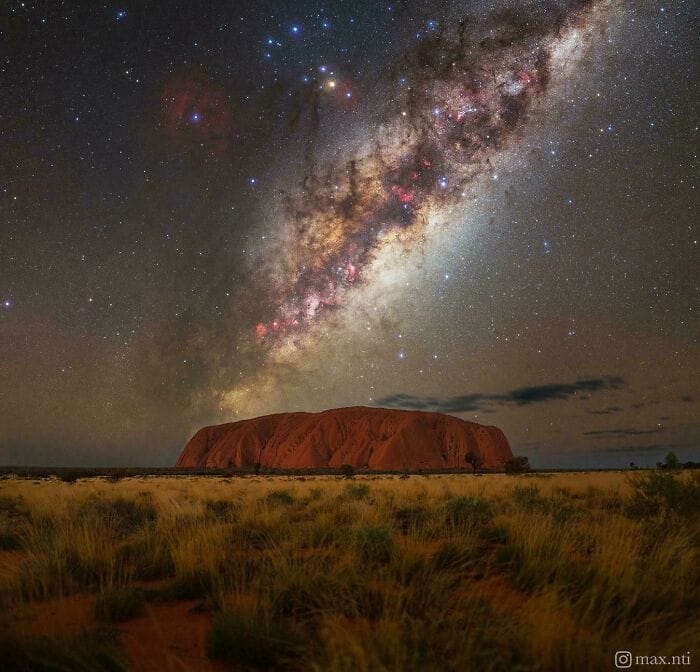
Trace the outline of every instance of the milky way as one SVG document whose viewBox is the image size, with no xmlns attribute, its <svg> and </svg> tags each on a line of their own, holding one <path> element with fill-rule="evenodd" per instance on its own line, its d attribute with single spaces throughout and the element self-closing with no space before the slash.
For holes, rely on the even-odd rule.
<svg viewBox="0 0 700 672">
<path fill-rule="evenodd" d="M 546 96 L 550 87 L 550 70 L 555 50 L 590 18 L 596 4 L 590 0 L 578 0 L 564 5 L 551 3 L 503 10 L 478 23 L 465 17 L 425 40 L 400 62 L 397 69 L 404 73 L 397 85 L 395 115 L 372 134 L 371 150 L 337 165 L 316 169 L 305 177 L 301 192 L 287 199 L 286 214 L 293 233 L 283 252 L 274 255 L 279 282 L 273 293 L 272 315 L 265 315 L 255 326 L 256 341 L 268 347 L 281 337 L 304 331 L 311 323 L 342 306 L 345 294 L 352 288 L 363 284 L 364 272 L 384 243 L 400 233 L 405 244 L 417 243 L 423 235 L 428 212 L 459 200 L 467 186 L 485 171 L 497 155 L 519 140 L 538 97 Z"/>
<path fill-rule="evenodd" d="M 698 3 L 691 0 L 330 0 L 191 3 L 179 0 L 114 7 L 78 0 L 70 3 L 12 3 L 3 22 L 3 91 L 8 99 L 0 131 L 0 463 L 171 464 L 192 432 L 204 425 L 271 413 L 357 405 L 432 408 L 503 428 L 515 451 L 532 457 L 532 465 L 653 463 L 671 449 L 693 460 L 698 442 L 698 332 L 697 37 Z"/>
</svg>

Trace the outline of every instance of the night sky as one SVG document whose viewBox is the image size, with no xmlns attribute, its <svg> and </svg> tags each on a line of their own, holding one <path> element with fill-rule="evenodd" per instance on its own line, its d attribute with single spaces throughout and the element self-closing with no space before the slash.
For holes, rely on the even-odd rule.
<svg viewBox="0 0 700 672">
<path fill-rule="evenodd" d="M 199 426 L 283 411 L 366 405 L 443 411 L 503 429 L 515 451 L 540 467 L 652 465 L 671 449 L 682 459 L 700 459 L 698 173 L 698 3 L 612 0 L 319 2 L 18 2 L 11 0 L 0 7 L 0 464 L 170 465 Z"/>
</svg>

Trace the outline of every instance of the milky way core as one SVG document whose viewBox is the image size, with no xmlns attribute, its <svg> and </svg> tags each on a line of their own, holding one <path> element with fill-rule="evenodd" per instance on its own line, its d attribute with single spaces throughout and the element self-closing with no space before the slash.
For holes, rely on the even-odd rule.
<svg viewBox="0 0 700 672">
<path fill-rule="evenodd" d="M 430 213 L 462 199 L 466 188 L 492 166 L 492 161 L 521 138 L 540 99 L 551 93 L 553 64 L 562 69 L 562 45 L 579 46 L 602 3 L 578 0 L 563 7 L 559 4 L 503 10 L 478 23 L 465 18 L 430 36 L 404 57 L 397 67 L 403 74 L 391 99 L 398 101 L 386 122 L 372 132 L 367 151 L 335 165 L 317 167 L 305 177 L 301 190 L 287 197 L 286 212 L 290 234 L 283 249 L 274 255 L 274 277 L 277 281 L 270 310 L 254 327 L 255 339 L 268 348 L 281 338 L 303 331 L 313 322 L 341 306 L 348 290 L 363 284 L 366 269 L 384 243 L 400 235 L 403 243 L 414 244 L 422 239 Z"/>
</svg>

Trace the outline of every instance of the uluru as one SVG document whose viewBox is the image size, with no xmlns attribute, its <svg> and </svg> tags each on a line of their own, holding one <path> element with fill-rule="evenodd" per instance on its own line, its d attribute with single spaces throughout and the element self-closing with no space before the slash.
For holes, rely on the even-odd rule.
<svg viewBox="0 0 700 672">
<path fill-rule="evenodd" d="M 188 442 L 177 462 L 178 467 L 250 468 L 257 464 L 269 468 L 294 469 L 336 468 L 346 464 L 361 469 L 394 471 L 466 467 L 465 454 L 472 453 L 478 455 L 484 468 L 500 468 L 512 454 L 507 438 L 500 429 L 466 421 L 456 417 L 440 413 L 364 407 L 351 407 L 328 410 L 316 413 L 300 412 L 281 413 L 201 428 Z"/>
</svg>

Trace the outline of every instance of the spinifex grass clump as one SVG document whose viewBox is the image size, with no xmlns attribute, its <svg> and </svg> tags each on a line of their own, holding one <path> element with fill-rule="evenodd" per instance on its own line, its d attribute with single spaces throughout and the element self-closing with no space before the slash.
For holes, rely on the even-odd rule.
<svg viewBox="0 0 700 672">
<path fill-rule="evenodd" d="M 305 650 L 305 643 L 298 630 L 281 622 L 272 620 L 257 612 L 240 613 L 229 611 L 223 611 L 215 618 L 209 641 L 209 654 L 215 658 L 220 658 L 232 663 L 257 670 L 288 669 L 298 663 Z"/>
<path fill-rule="evenodd" d="M 65 639 L 59 639 L 42 636 L 29 639 L 9 637 L 5 634 L 0 633 L 0 657 L 3 672 L 127 672 L 129 667 L 123 655 L 116 647 L 117 632 L 100 628 Z"/>
<path fill-rule="evenodd" d="M 688 518 L 697 517 L 700 512 L 700 474 L 696 473 L 687 475 L 670 471 L 656 471 L 637 475 L 630 479 L 632 494 L 626 506 L 627 514 L 636 519 L 640 519 L 652 517 L 669 517 L 676 516 Z"/>
<path fill-rule="evenodd" d="M 493 517 L 493 510 L 491 504 L 481 497 L 474 497 L 462 496 L 460 497 L 450 498 L 445 505 L 445 522 L 448 527 L 460 529 L 481 527 L 490 523 Z"/>
<path fill-rule="evenodd" d="M 112 520 L 115 527 L 120 535 L 125 536 L 144 526 L 155 522 L 157 515 L 156 509 L 148 496 L 132 499 L 122 497 L 112 498 L 90 497 L 79 505 L 79 513 L 85 513 Z"/>
<path fill-rule="evenodd" d="M 368 484 L 364 483 L 354 483 L 352 484 L 348 484 L 345 488 L 345 496 L 352 500 L 363 500 L 368 498 L 370 493 L 370 488 Z"/>
<path fill-rule="evenodd" d="M 274 490 L 269 493 L 266 498 L 266 502 L 271 506 L 289 506 L 294 504 L 295 500 L 294 496 L 289 490 Z"/>
<path fill-rule="evenodd" d="M 355 534 L 354 547 L 359 560 L 363 562 L 382 564 L 388 563 L 391 559 L 394 549 L 394 543 L 390 529 L 383 526 L 367 525 L 358 529 Z"/>
</svg>

